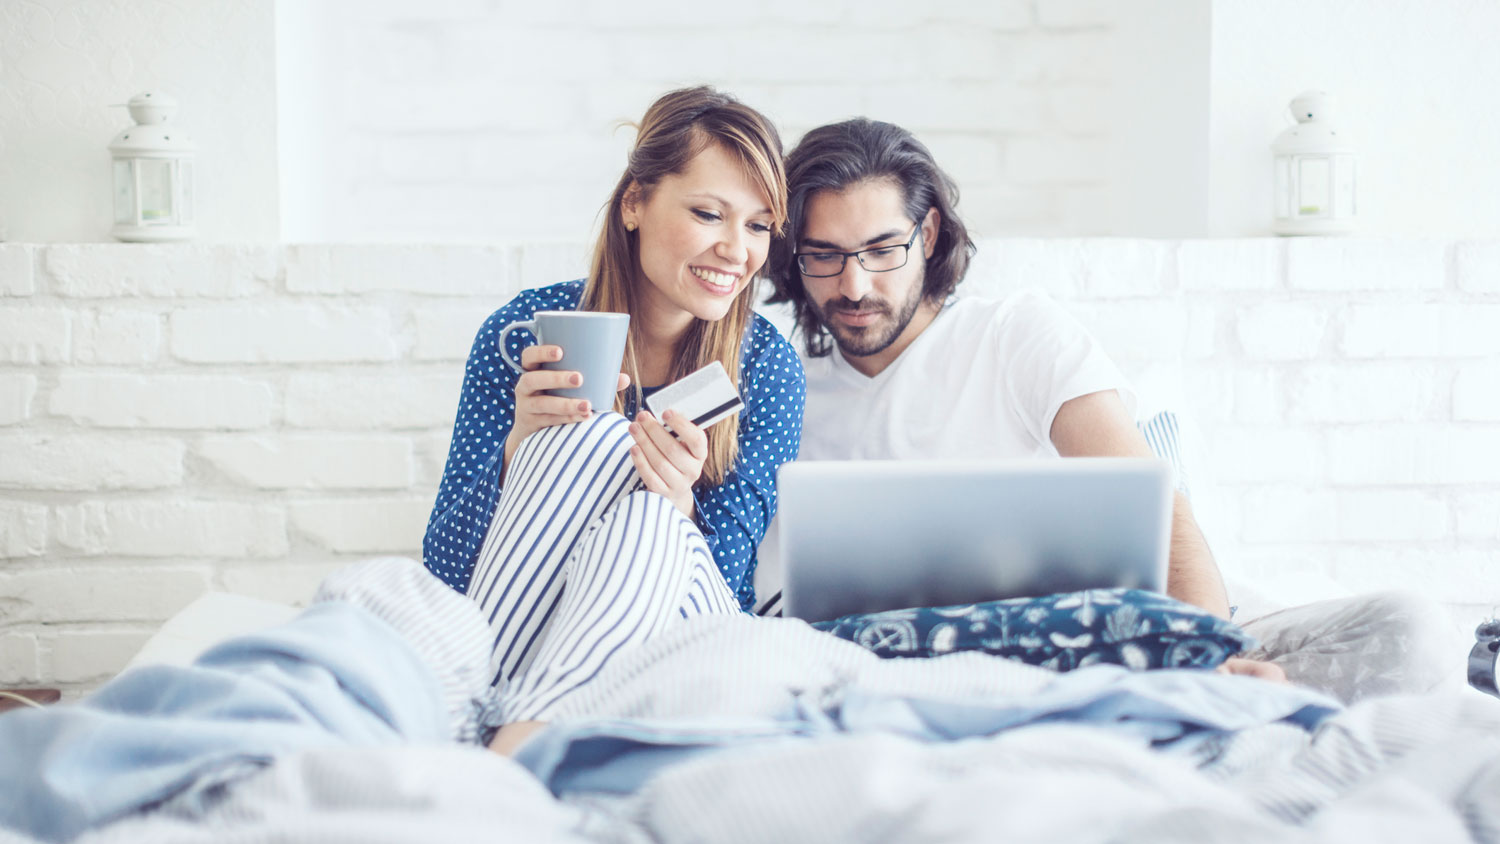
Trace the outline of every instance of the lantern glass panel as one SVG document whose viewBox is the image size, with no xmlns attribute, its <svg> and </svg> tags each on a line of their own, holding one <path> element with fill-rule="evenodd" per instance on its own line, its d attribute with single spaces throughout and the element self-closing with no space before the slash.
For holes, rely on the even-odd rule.
<svg viewBox="0 0 1500 844">
<path fill-rule="evenodd" d="M 1293 187 L 1291 181 L 1291 159 L 1286 156 L 1276 156 L 1275 161 L 1275 184 L 1274 199 L 1275 203 L 1274 216 L 1283 219 L 1290 218 L 1292 214 Z"/>
<path fill-rule="evenodd" d="M 137 162 L 139 169 L 141 224 L 146 225 L 173 225 L 173 205 L 172 162 L 168 160 L 148 159 L 141 159 Z"/>
<path fill-rule="evenodd" d="M 113 164 L 114 174 L 113 178 L 114 190 L 114 219 L 117 224 L 128 225 L 135 225 L 135 188 L 130 161 L 116 160 Z"/>
<path fill-rule="evenodd" d="M 1322 157 L 1301 158 L 1298 163 L 1298 192 L 1297 211 L 1299 217 L 1321 217 L 1329 215 L 1331 177 L 1329 160 Z"/>
<path fill-rule="evenodd" d="M 194 205 L 193 165 L 191 160 L 181 160 L 179 164 L 180 181 L 181 185 L 180 221 L 183 226 L 193 225 L 195 212 Z"/>
</svg>

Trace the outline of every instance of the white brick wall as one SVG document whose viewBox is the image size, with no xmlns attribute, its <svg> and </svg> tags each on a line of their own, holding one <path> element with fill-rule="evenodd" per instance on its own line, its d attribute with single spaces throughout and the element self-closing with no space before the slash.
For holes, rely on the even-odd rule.
<svg viewBox="0 0 1500 844">
<path fill-rule="evenodd" d="M 749 7 L 656 0 L 640 3 L 562 0 L 552 3 L 371 4 L 360 0 L 322 0 L 314 10 L 290 10 L 300 38 L 281 45 L 278 65 L 306 69 L 281 88 L 278 119 L 286 136 L 318 141 L 281 148 L 282 198 L 289 240 L 326 241 L 489 242 L 501 237 L 582 239 L 623 166 L 631 132 L 614 130 L 616 122 L 638 120 L 652 99 L 671 88 L 706 82 L 732 92 L 776 121 L 788 146 L 813 126 L 857 115 L 898 122 L 932 144 L 967 195 L 970 221 L 978 233 L 1097 234 L 1114 222 L 1101 214 L 1100 191 L 1108 189 L 1117 4 L 1108 0 L 969 0 L 928 4 L 892 0 L 780 0 Z M 437 277 L 424 280 L 441 288 L 463 282 Z M 289 268 L 288 287 L 296 291 L 298 273 Z M 304 42 L 317 50 L 288 55 Z"/>
<path fill-rule="evenodd" d="M 582 275 L 587 249 L 574 240 L 509 246 L 0 246 L 0 683 L 53 683 L 78 691 L 113 672 L 160 622 L 207 588 L 301 602 L 325 573 L 345 562 L 380 553 L 416 556 L 445 456 L 465 359 L 479 322 L 517 289 Z M 1011 240 L 984 242 L 965 290 L 993 296 L 1027 283 L 1048 290 L 1087 323 L 1140 388 L 1144 407 L 1175 406 L 1196 426 L 1201 451 L 1193 475 L 1198 509 L 1223 567 L 1247 577 L 1323 574 L 1352 589 L 1409 587 L 1445 601 L 1466 624 L 1500 599 L 1500 243 L 1371 240 Z M 1092 4 L 1060 3 L 1051 13 L 1089 18 Z"/>
</svg>

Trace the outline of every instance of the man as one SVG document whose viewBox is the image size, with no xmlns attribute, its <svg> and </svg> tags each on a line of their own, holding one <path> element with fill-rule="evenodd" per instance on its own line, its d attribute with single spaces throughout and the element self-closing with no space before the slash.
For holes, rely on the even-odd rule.
<svg viewBox="0 0 1500 844">
<path fill-rule="evenodd" d="M 898 126 L 861 118 L 821 127 L 807 134 L 788 157 L 788 237 L 775 244 L 767 265 L 777 288 L 771 301 L 791 303 L 804 343 L 808 395 L 800 458 L 810 460 L 1112 456 L 1149 458 L 1153 453 L 1133 421 L 1134 398 L 1123 376 L 1081 324 L 1043 294 L 1023 290 L 997 302 L 953 297 L 975 248 L 955 210 L 957 189 L 917 138 Z M 1335 651 L 1368 635 L 1363 626 L 1372 617 L 1409 619 L 1413 629 L 1429 623 L 1431 604 L 1385 594 L 1350 605 L 1281 614 L 1275 626 L 1248 632 L 1306 656 L 1308 648 Z M 1167 593 L 1227 618 L 1230 612 L 1222 577 L 1183 493 L 1174 496 Z M 1346 665 L 1303 665 L 1296 653 L 1257 653 L 1284 665 L 1299 678 L 1348 700 L 1361 694 L 1347 687 Z M 1345 626 L 1298 639 L 1287 632 L 1329 612 L 1343 612 Z M 1284 680 L 1280 667 L 1239 658 L 1228 663 L 1228 670 Z M 1407 673 L 1403 664 L 1399 690 L 1429 683 L 1433 668 Z M 1413 641 L 1404 628 L 1396 638 L 1405 645 Z M 1335 679 L 1312 676 L 1331 671 Z"/>
</svg>

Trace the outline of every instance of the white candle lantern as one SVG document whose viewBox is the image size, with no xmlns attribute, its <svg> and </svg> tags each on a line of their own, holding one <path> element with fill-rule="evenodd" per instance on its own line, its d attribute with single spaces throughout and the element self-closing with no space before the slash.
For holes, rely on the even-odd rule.
<svg viewBox="0 0 1500 844">
<path fill-rule="evenodd" d="M 132 97 L 127 106 L 132 119 L 137 124 L 118 133 L 108 146 L 113 159 L 114 223 L 111 233 L 117 240 L 132 242 L 152 242 L 185 240 L 195 236 L 194 165 L 195 144 L 171 121 L 177 106 L 175 99 L 160 92 L 146 92 Z"/>
<path fill-rule="evenodd" d="M 1282 235 L 1324 235 L 1349 233 L 1355 229 L 1356 203 L 1356 156 L 1346 140 L 1331 124 L 1333 97 L 1325 92 L 1313 90 L 1304 92 L 1290 102 L 1289 109 L 1296 123 L 1282 132 L 1273 143 L 1275 189 L 1272 231 Z"/>
</svg>

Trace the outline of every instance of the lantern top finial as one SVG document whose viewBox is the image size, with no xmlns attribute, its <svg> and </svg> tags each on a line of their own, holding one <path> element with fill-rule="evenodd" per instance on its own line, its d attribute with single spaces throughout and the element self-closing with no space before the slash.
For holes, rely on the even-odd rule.
<svg viewBox="0 0 1500 844">
<path fill-rule="evenodd" d="M 131 117 L 137 124 L 148 125 L 166 123 L 175 114 L 178 104 L 175 98 L 161 91 L 149 91 L 137 94 L 128 101 L 127 106 Z"/>
<path fill-rule="evenodd" d="M 1289 110 L 1293 117 L 1298 123 L 1319 122 L 1326 122 L 1331 121 L 1334 107 L 1334 97 L 1326 92 L 1314 89 L 1302 92 L 1289 103 Z"/>
</svg>

